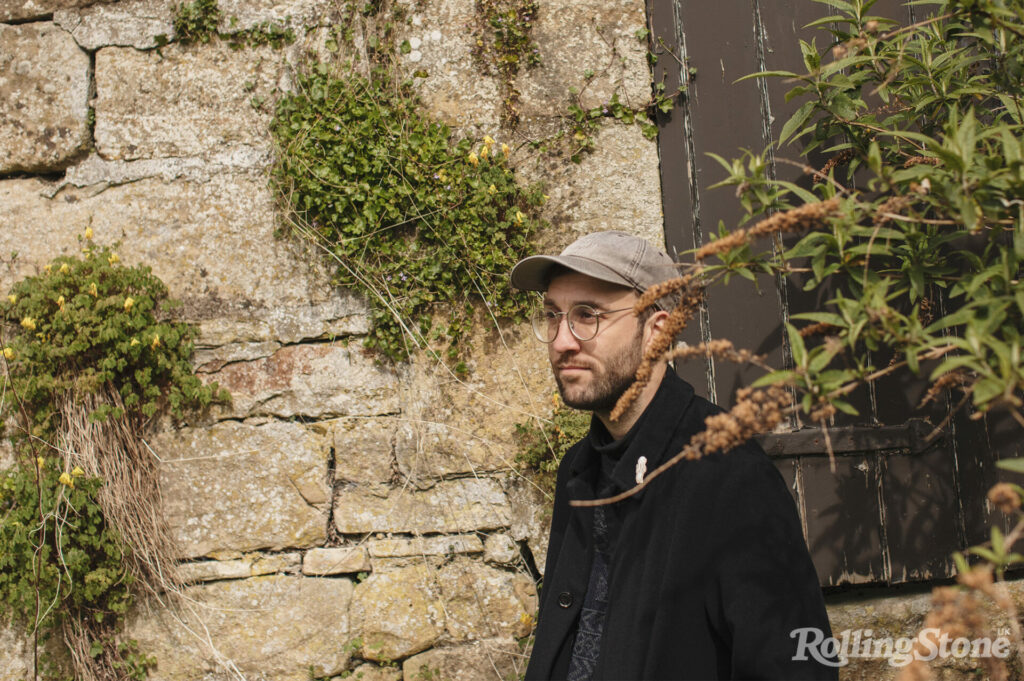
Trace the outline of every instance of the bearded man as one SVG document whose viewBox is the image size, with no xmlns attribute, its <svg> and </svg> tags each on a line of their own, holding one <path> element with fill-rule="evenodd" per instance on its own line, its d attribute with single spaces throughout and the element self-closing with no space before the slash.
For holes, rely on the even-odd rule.
<svg viewBox="0 0 1024 681">
<path fill-rule="evenodd" d="M 668 679 L 837 679 L 836 669 L 797 649 L 796 631 L 817 628 L 827 640 L 831 634 L 819 584 L 807 550 L 795 504 L 780 474 L 760 447 L 751 441 L 730 451 L 676 464 L 634 495 L 609 506 L 573 507 L 568 501 L 605 498 L 632 488 L 705 428 L 705 418 L 722 410 L 700 397 L 661 360 L 650 379 L 620 419 L 611 420 L 611 411 L 632 382 L 645 352 L 665 324 L 669 312 L 660 306 L 637 317 L 631 311 L 641 292 L 677 275 L 674 261 L 644 240 L 611 230 L 582 237 L 557 256 L 533 256 L 520 261 L 511 272 L 512 286 L 544 293 L 533 319 L 534 333 L 546 345 L 556 384 L 567 406 L 593 412 L 589 434 L 567 452 L 558 470 L 551 530 L 535 642 L 526 675 L 527 680 Z"/>
</svg>

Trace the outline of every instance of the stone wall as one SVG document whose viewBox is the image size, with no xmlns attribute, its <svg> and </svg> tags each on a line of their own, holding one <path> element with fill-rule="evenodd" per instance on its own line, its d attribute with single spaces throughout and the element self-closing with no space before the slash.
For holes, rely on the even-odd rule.
<svg viewBox="0 0 1024 681">
<path fill-rule="evenodd" d="M 322 44 L 322 30 L 336 22 L 338 6 L 330 0 L 221 0 L 224 32 L 289 17 L 299 40 L 289 47 L 231 49 L 223 42 L 157 48 L 156 35 L 172 35 L 172 3 L 163 0 L 0 0 L 0 254 L 19 253 L 0 273 L 0 289 L 79 248 L 77 237 L 90 225 L 98 243 L 119 243 L 123 262 L 150 264 L 200 331 L 195 369 L 230 390 L 234 401 L 203 422 L 161 429 L 148 444 L 160 461 L 165 514 L 179 543 L 188 599 L 173 608 L 140 602 L 126 622 L 126 634 L 159 659 L 153 680 L 354 678 L 373 679 L 508 679 L 522 672 L 536 607 L 535 577 L 545 561 L 548 499 L 515 465 L 514 424 L 547 414 L 552 389 L 544 352 L 524 328 L 478 328 L 469 360 L 470 375 L 461 379 L 423 356 L 397 368 L 381 368 L 358 349 L 368 326 L 366 304 L 332 285 L 316 254 L 273 236 L 277 217 L 266 177 L 273 150 L 267 128 L 273 99 L 289 89 L 303 53 Z M 543 64 L 516 76 L 521 122 L 515 133 L 501 127 L 501 83 L 472 61 L 475 0 L 410 0 L 395 40 L 415 47 L 402 57 L 403 68 L 427 70 L 417 86 L 430 113 L 465 134 L 512 141 L 518 177 L 547 184 L 545 246 L 557 247 L 590 230 L 617 228 L 662 241 L 657 147 L 634 127 L 608 123 L 598 130 L 595 150 L 577 163 L 532 152 L 525 143 L 556 128 L 567 108 L 567 90 L 595 72 L 583 95 L 584 106 L 598 105 L 614 93 L 633 106 L 643 104 L 650 92 L 645 46 L 634 35 L 645 25 L 642 0 L 542 0 L 533 31 Z M 835 629 L 872 628 L 908 636 L 923 622 L 926 595 L 869 600 L 840 596 L 830 606 Z M 24 679 L 32 659 L 26 641 L 13 629 L 0 626 L 0 681 Z M 889 679 L 896 673 L 886 665 L 857 662 L 842 671 L 843 679 Z M 8 451 L 0 447 L 0 466 L 11 464 Z"/>
<path fill-rule="evenodd" d="M 302 56 L 319 48 L 341 5 L 331 0 L 220 0 L 223 32 L 288 18 L 299 39 L 282 50 L 267 46 L 232 49 L 222 39 L 199 45 L 157 44 L 159 33 L 173 38 L 173 3 L 166 0 L 2 0 L 0 15 L 0 255 L 19 254 L 0 271 L 0 289 L 40 269 L 57 255 L 78 253 L 78 237 L 90 225 L 99 244 L 119 243 L 122 262 L 149 264 L 183 306 L 182 316 L 200 328 L 195 370 L 231 391 L 233 402 L 201 422 L 163 427 L 147 442 L 160 461 L 164 511 L 180 547 L 188 600 L 173 607 L 140 602 L 126 622 L 126 634 L 158 659 L 157 680 L 357 678 L 513 678 L 526 667 L 520 640 L 531 633 L 536 611 L 535 569 L 544 563 L 548 498 L 515 466 L 514 424 L 548 414 L 552 389 L 544 351 L 524 328 L 478 328 L 465 379 L 423 356 L 399 367 L 381 367 L 359 350 L 368 322 L 365 302 L 332 286 L 320 258 L 293 241 L 274 239 L 277 213 L 267 181 L 272 148 L 268 127 L 275 98 L 290 89 Z M 401 68 L 427 70 L 418 86 L 428 111 L 463 134 L 492 136 L 514 146 L 513 163 L 522 182 L 545 181 L 549 197 L 544 216 L 554 227 L 541 238 L 557 247 L 590 230 L 620 228 L 662 241 L 657 148 L 634 127 L 608 123 L 600 130 L 595 151 L 578 164 L 529 150 L 528 140 L 555 129 L 568 106 L 567 88 L 581 85 L 588 68 L 597 74 L 586 95 L 598 103 L 615 92 L 635 106 L 647 100 L 651 88 L 645 47 L 634 35 L 645 23 L 642 0 L 542 2 L 533 31 L 544 64 L 517 76 L 522 121 L 515 133 L 501 127 L 501 81 L 482 72 L 472 55 L 475 0 L 407 1 L 395 38 L 417 46 L 402 58 Z M 23 679 L 30 664 L 29 648 L 15 630 L 0 629 L 0 680 Z"/>
</svg>

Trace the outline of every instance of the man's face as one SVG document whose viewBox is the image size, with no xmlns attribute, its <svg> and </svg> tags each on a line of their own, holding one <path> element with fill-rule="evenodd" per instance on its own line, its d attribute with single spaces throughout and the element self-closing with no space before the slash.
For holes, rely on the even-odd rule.
<svg viewBox="0 0 1024 681">
<path fill-rule="evenodd" d="M 565 404 L 576 409 L 602 412 L 611 410 L 621 395 L 631 385 L 642 358 L 643 326 L 628 309 L 600 317 L 597 336 L 582 342 L 570 333 L 567 322 L 562 318 L 554 341 L 548 345 L 549 357 L 557 386 Z M 638 297 L 634 290 L 605 282 L 577 273 L 564 273 L 553 278 L 544 298 L 545 307 L 555 312 L 567 312 L 573 305 L 586 304 L 600 312 L 631 307 Z"/>
</svg>

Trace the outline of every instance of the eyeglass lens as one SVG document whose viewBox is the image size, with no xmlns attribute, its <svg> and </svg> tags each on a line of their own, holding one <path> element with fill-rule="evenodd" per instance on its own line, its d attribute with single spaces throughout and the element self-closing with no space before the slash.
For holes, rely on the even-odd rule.
<svg viewBox="0 0 1024 681">
<path fill-rule="evenodd" d="M 579 341 L 586 341 L 591 339 L 597 334 L 600 315 L 598 311 L 587 305 L 575 305 L 566 314 L 546 309 L 537 310 L 532 319 L 534 332 L 538 339 L 545 343 L 552 343 L 557 336 L 562 316 L 567 316 L 570 331 Z"/>
</svg>

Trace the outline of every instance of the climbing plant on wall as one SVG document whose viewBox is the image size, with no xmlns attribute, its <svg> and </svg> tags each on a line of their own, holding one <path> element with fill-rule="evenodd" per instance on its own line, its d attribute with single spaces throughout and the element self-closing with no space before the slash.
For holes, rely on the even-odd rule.
<svg viewBox="0 0 1024 681">
<path fill-rule="evenodd" d="M 117 626 L 136 592 L 160 593 L 177 587 L 173 577 L 174 546 L 160 515 L 154 460 L 140 440 L 157 416 L 165 411 L 176 418 L 229 397 L 216 384 L 204 385 L 192 372 L 189 362 L 195 332 L 189 325 L 168 320 L 169 299 L 166 287 L 146 266 L 125 267 L 114 250 L 93 245 L 91 229 L 86 231 L 82 257 L 59 256 L 39 273 L 17 282 L 0 305 L 3 322 L 3 397 L 0 414 L 17 458 L 14 467 L 0 474 L 0 603 L 30 631 L 38 654 L 41 644 L 58 633 L 68 648 L 76 676 L 86 680 L 142 679 L 153 662 L 130 642 L 117 640 Z M 42 667 L 37 653 L 34 672 L 37 678 Z"/>
<path fill-rule="evenodd" d="M 541 224 L 536 211 L 545 199 L 539 187 L 522 188 L 510 167 L 508 144 L 486 136 L 480 141 L 457 137 L 449 127 L 423 113 L 413 81 L 399 77 L 388 53 L 378 47 L 387 41 L 376 38 L 366 44 L 378 46 L 368 67 L 357 70 L 353 64 L 310 63 L 298 78 L 296 91 L 278 102 L 271 130 L 278 149 L 271 179 L 284 209 L 288 230 L 312 242 L 335 262 L 335 282 L 363 293 L 371 306 L 372 328 L 365 341 L 366 347 L 391 360 L 405 360 L 414 348 L 442 347 L 458 371 L 466 370 L 459 357 L 477 305 L 485 317 L 515 321 L 524 320 L 529 298 L 508 288 L 507 274 L 513 263 L 530 252 L 531 241 Z"/>
</svg>

